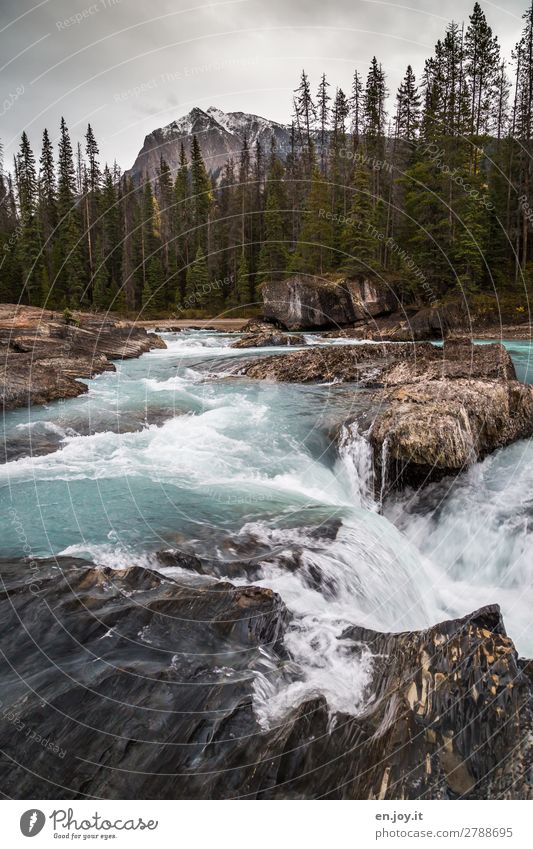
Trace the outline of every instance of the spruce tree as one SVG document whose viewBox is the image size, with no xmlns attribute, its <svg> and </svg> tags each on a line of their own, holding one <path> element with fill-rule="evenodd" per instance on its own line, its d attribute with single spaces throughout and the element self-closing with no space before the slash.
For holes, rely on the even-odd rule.
<svg viewBox="0 0 533 849">
<path fill-rule="evenodd" d="M 371 268 L 375 268 L 376 263 L 378 240 L 377 219 L 375 213 L 375 206 L 372 194 L 372 185 L 368 168 L 362 164 L 358 164 L 354 169 L 352 180 L 352 199 L 348 217 L 342 229 L 341 244 L 343 254 L 342 267 L 347 273 L 366 272 Z"/>
<path fill-rule="evenodd" d="M 396 137 L 412 143 L 415 140 L 420 123 L 420 97 L 411 65 L 408 65 L 406 73 L 398 90 L 397 95 L 397 109 L 395 121 Z"/>
<path fill-rule="evenodd" d="M 316 118 L 316 110 L 311 93 L 310 81 L 304 69 L 302 72 L 299 87 L 295 90 L 294 105 L 296 122 L 299 129 L 300 143 L 309 174 L 313 164 L 313 149 L 312 132 Z"/>
<path fill-rule="evenodd" d="M 327 81 L 326 76 L 323 72 L 317 94 L 317 112 L 320 137 L 320 155 L 321 171 L 323 175 L 326 173 L 326 149 L 327 135 L 329 120 L 330 108 L 328 104 L 332 100 L 327 89 L 331 86 Z"/>
<path fill-rule="evenodd" d="M 100 185 L 101 181 L 101 175 L 98 157 L 99 149 L 91 126 L 89 123 L 85 137 L 86 143 L 85 150 L 87 157 L 87 166 L 84 170 L 83 177 L 83 197 L 82 204 L 84 225 L 91 287 L 95 271 L 96 261 L 95 243 L 97 239 L 101 245 L 102 239 L 100 228 L 96 225 L 98 214 Z"/>
<path fill-rule="evenodd" d="M 471 134 L 475 136 L 486 133 L 490 123 L 490 112 L 493 105 L 495 84 L 500 64 L 500 56 L 498 40 L 494 37 L 481 6 L 476 1 L 465 36 L 465 48 L 466 70 L 469 78 L 471 94 Z"/>
<path fill-rule="evenodd" d="M 331 199 L 328 185 L 321 174 L 319 168 L 315 166 L 313 172 L 310 190 L 307 200 L 298 242 L 291 263 L 292 270 L 298 273 L 323 274 L 333 267 L 334 261 L 332 249 L 333 241 L 333 229 L 331 217 Z"/>
<path fill-rule="evenodd" d="M 354 149 L 358 148 L 361 138 L 363 126 L 363 87 L 361 78 L 357 70 L 354 73 L 350 102 L 351 118 L 351 128 L 354 144 Z"/>
<path fill-rule="evenodd" d="M 53 147 L 46 127 L 43 132 L 38 185 L 39 203 L 39 223 L 43 247 L 43 280 L 42 284 L 43 302 L 46 306 L 46 300 L 49 294 L 51 283 L 55 276 L 55 258 L 57 254 L 56 246 L 57 238 L 56 228 L 58 223 L 57 194 Z"/>
<path fill-rule="evenodd" d="M 200 245 L 205 255 L 208 249 L 208 227 L 209 217 L 213 201 L 213 197 L 211 183 L 205 166 L 197 136 L 193 135 L 191 151 L 191 168 L 192 196 L 191 203 L 193 232 L 190 237 L 195 252 Z"/>
<path fill-rule="evenodd" d="M 194 262 L 190 265 L 187 271 L 186 296 L 185 303 L 193 304 L 193 308 L 202 308 L 209 298 L 209 275 L 207 261 L 203 250 L 200 245 L 197 250 Z"/>
<path fill-rule="evenodd" d="M 68 306 L 72 308 L 80 308 L 86 281 L 81 246 L 81 223 L 76 194 L 76 179 L 70 138 L 65 120 L 61 118 L 61 124 L 58 157 L 58 225 L 59 265 L 51 293 L 52 302 L 57 306 Z"/>
<path fill-rule="evenodd" d="M 238 304 L 242 306 L 249 305 L 251 297 L 250 288 L 251 290 L 249 268 L 244 250 L 241 254 L 236 281 L 236 296 Z"/>
<path fill-rule="evenodd" d="M 162 250 L 161 259 L 164 272 L 168 285 L 164 293 L 165 302 L 170 303 L 173 299 L 173 290 L 175 286 L 176 269 L 175 252 L 175 211 L 174 207 L 175 199 L 174 186 L 170 168 L 163 156 L 161 156 L 157 184 L 157 195 L 160 211 L 160 231 Z"/>
<path fill-rule="evenodd" d="M 284 183 L 284 168 L 277 156 L 272 162 L 266 188 L 266 194 L 264 220 L 264 239 L 261 245 L 259 260 L 259 281 L 282 279 L 287 275 L 289 263 L 287 224 L 287 200 Z"/>
<path fill-rule="evenodd" d="M 185 290 L 187 269 L 192 258 L 191 249 L 191 243 L 193 236 L 191 231 L 192 225 L 191 192 L 189 166 L 183 143 L 180 144 L 180 151 L 179 164 L 174 187 L 174 231 L 176 236 L 175 243 L 177 277 L 176 278 L 176 301 L 180 302 Z"/>
<path fill-rule="evenodd" d="M 20 218 L 19 235 L 17 242 L 17 257 L 22 273 L 24 289 L 27 301 L 31 304 L 37 305 L 42 303 L 42 294 L 41 290 L 42 278 L 41 268 L 42 264 L 38 212 L 38 189 L 35 159 L 26 133 L 23 132 L 19 151 L 16 161 L 16 176 L 18 201 Z"/>
</svg>

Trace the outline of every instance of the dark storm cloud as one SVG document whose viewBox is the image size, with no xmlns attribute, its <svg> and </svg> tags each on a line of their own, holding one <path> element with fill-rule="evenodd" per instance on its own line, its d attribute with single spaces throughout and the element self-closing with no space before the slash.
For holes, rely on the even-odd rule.
<svg viewBox="0 0 533 849">
<path fill-rule="evenodd" d="M 0 134 L 9 160 L 25 127 L 36 147 L 44 125 L 55 135 L 63 113 L 76 139 L 90 120 L 101 142 L 102 158 L 117 159 L 125 168 L 131 163 L 147 132 L 180 116 L 195 105 L 252 111 L 284 122 L 289 117 L 292 92 L 302 67 L 307 69 L 315 86 L 323 69 L 332 83 L 348 90 L 355 67 L 365 74 L 371 55 L 376 54 L 387 70 L 389 87 L 393 92 L 409 61 L 418 72 L 449 19 L 466 20 L 473 4 L 465 1 L 409 0 L 405 3 L 380 0 L 338 0 L 326 3 L 310 0 L 226 0 L 220 3 L 195 0 L 154 0 L 148 5 L 142 0 L 65 0 L 2 0 L 0 25 L 2 96 L 0 106 Z M 494 3 L 482 4 L 508 55 L 518 36 L 525 0 L 508 0 L 504 7 Z"/>
</svg>

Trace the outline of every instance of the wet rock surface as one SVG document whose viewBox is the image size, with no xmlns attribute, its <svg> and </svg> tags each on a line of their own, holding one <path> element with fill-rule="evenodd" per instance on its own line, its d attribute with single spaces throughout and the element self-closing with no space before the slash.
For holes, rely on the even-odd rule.
<svg viewBox="0 0 533 849">
<path fill-rule="evenodd" d="M 263 300 L 263 314 L 266 319 L 275 321 L 288 330 L 295 330 L 325 328 L 345 325 L 374 316 L 384 315 L 393 311 L 397 306 L 397 301 L 391 289 L 379 279 L 360 275 L 350 278 L 336 280 L 310 275 L 296 275 L 285 280 L 264 283 L 261 288 Z"/>
<path fill-rule="evenodd" d="M 36 563 L 1 561 L 2 586 L 0 620 L 4 685 L 0 718 L 3 793 L 14 798 L 369 798 L 373 799 L 468 798 L 531 798 L 532 715 L 530 666 L 519 660 L 496 607 L 487 607 L 463 619 L 446 622 L 423 631 L 389 634 L 353 627 L 341 636 L 356 665 L 364 649 L 374 656 L 373 675 L 364 707 L 357 715 L 331 714 L 323 696 L 289 708 L 284 720 L 271 728 L 259 725 L 254 708 L 253 687 L 257 674 L 280 675 L 289 662 L 282 640 L 291 620 L 279 597 L 269 589 L 234 585 L 226 581 L 188 582 L 183 577 L 136 567 L 116 570 L 96 567 L 81 560 L 60 558 Z"/>
<path fill-rule="evenodd" d="M 158 336 L 130 322 L 90 313 L 76 313 L 72 320 L 66 320 L 63 313 L 5 304 L 0 306 L 0 368 L 1 400 L 5 409 L 31 404 L 41 404 L 64 398 L 76 397 L 88 390 L 77 378 L 92 378 L 97 374 L 115 368 L 111 361 L 139 356 L 153 348 L 167 347 Z"/>
<path fill-rule="evenodd" d="M 285 347 L 303 346 L 306 344 L 305 339 L 302 335 L 285 333 L 271 325 L 266 323 L 262 324 L 253 324 L 251 330 L 244 332 L 242 336 L 236 342 L 232 343 L 230 347 L 244 349 L 248 348 L 273 347 Z"/>
</svg>

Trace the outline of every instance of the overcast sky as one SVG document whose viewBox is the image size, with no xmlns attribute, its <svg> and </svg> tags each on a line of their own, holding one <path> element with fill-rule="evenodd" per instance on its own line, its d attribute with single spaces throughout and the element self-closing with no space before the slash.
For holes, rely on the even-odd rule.
<svg viewBox="0 0 533 849">
<path fill-rule="evenodd" d="M 22 129 L 26 129 L 37 150 L 45 125 L 55 140 L 61 114 L 65 117 L 75 141 L 83 135 L 88 120 L 94 126 L 103 159 L 116 160 L 124 168 L 130 167 L 147 133 L 187 113 L 194 105 L 250 112 L 284 122 L 290 118 L 292 94 L 303 66 L 309 72 L 314 90 L 323 70 L 333 86 L 340 85 L 348 92 L 355 67 L 365 76 L 369 61 L 374 53 L 387 71 L 389 88 L 394 91 L 409 61 L 418 74 L 449 19 L 466 20 L 474 3 L 461 0 L 335 0 L 228 0 L 211 3 L 187 0 L 0 0 L 0 64 L 2 87 L 0 99 L 0 137 L 4 145 L 4 160 L 8 169 Z M 481 3 L 507 57 L 520 32 L 525 0 Z"/>
</svg>

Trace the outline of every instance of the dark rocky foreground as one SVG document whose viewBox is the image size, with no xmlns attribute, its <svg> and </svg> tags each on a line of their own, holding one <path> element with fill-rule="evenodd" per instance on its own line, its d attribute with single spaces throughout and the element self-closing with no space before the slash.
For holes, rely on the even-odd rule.
<svg viewBox="0 0 533 849">
<path fill-rule="evenodd" d="M 533 434 L 533 388 L 517 381 L 512 360 L 503 346 L 496 344 L 475 346 L 468 340 L 447 340 L 441 349 L 428 343 L 370 344 L 317 348 L 254 360 L 243 367 L 242 374 L 253 379 L 304 382 L 353 382 L 373 389 L 375 415 L 370 421 L 365 416 L 360 429 L 366 432 L 373 450 L 376 481 L 381 490 L 384 480 L 388 489 L 409 484 L 417 485 L 450 474 L 455 474 L 496 449 Z"/>
<path fill-rule="evenodd" d="M 366 706 L 358 716 L 330 715 L 325 700 L 319 696 L 293 708 L 275 728 L 261 728 L 253 709 L 253 683 L 258 672 L 281 679 L 297 675 L 286 655 L 282 639 L 291 619 L 279 597 L 270 590 L 209 581 L 197 575 L 197 561 L 182 554 L 178 559 L 185 571 L 176 580 L 139 567 L 113 571 L 68 558 L 36 563 L 0 562 L 3 590 L 0 603 L 3 690 L 0 714 L 2 793 L 15 798 L 253 798 L 418 799 L 425 798 L 518 799 L 533 798 L 531 766 L 533 731 L 531 665 L 519 660 L 495 605 L 419 632 L 392 635 L 353 627 L 342 636 L 355 664 L 363 651 L 372 653 L 373 678 L 366 694 Z"/>
<path fill-rule="evenodd" d="M 90 313 L 76 313 L 72 320 L 66 320 L 62 313 L 21 306 L 1 304 L 0 309 L 0 397 L 4 409 L 31 404 L 40 404 L 63 398 L 75 397 L 87 391 L 87 386 L 76 378 L 90 378 L 101 372 L 115 369 L 112 360 L 137 357 L 153 348 L 167 347 L 161 338 L 130 322 Z"/>
</svg>

